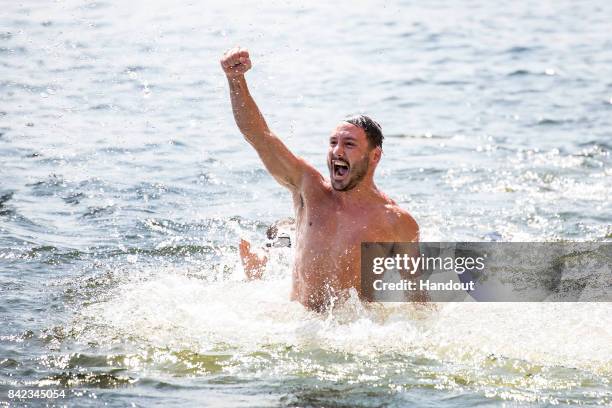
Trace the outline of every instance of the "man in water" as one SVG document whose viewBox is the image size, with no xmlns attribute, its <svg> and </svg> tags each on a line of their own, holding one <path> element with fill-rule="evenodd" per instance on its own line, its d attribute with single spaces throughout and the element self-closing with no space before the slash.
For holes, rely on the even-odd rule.
<svg viewBox="0 0 612 408">
<path fill-rule="evenodd" d="M 375 186 L 373 179 L 375 170 L 382 156 L 383 137 L 380 125 L 365 115 L 355 116 L 340 122 L 330 135 L 327 159 L 330 176 L 328 181 L 311 165 L 301 158 L 293 154 L 269 128 L 264 118 L 250 94 L 244 74 L 250 69 L 252 64 L 247 50 L 237 47 L 227 51 L 220 61 L 229 83 L 231 102 L 236 124 L 245 138 L 255 149 L 267 170 L 283 186 L 291 190 L 296 220 L 295 259 L 291 299 L 298 301 L 310 309 L 320 311 L 325 309 L 337 299 L 345 296 L 352 287 L 362 294 L 360 278 L 360 249 L 362 242 L 419 242 L 419 229 L 417 223 L 408 212 L 402 209 Z"/>
</svg>

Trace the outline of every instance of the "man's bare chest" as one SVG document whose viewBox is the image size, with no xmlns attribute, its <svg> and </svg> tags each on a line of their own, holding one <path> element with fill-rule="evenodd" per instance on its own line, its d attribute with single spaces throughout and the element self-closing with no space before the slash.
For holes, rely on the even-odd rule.
<svg viewBox="0 0 612 408">
<path fill-rule="evenodd" d="M 360 246 L 361 242 L 393 240 L 393 227 L 387 222 L 384 212 L 359 207 L 352 209 L 345 209 L 332 206 L 314 206 L 305 208 L 297 215 L 298 229 L 302 238 L 311 239 L 316 239 L 318 243 L 342 244 L 346 247 Z"/>
</svg>

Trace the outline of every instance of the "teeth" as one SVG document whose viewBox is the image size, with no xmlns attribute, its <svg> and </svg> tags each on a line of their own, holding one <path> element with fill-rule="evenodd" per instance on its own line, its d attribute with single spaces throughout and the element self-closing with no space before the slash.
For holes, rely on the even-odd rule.
<svg viewBox="0 0 612 408">
<path fill-rule="evenodd" d="M 334 160 L 333 163 L 334 165 L 339 166 L 340 166 L 348 168 L 349 167 L 348 164 L 342 161 Z"/>
</svg>

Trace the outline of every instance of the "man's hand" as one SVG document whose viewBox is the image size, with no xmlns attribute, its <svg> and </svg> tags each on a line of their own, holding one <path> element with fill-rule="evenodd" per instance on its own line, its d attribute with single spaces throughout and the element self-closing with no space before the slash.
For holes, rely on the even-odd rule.
<svg viewBox="0 0 612 408">
<path fill-rule="evenodd" d="M 248 50 L 240 47 L 235 47 L 225 52 L 220 61 L 222 67 L 228 79 L 238 77 L 243 75 L 252 67 L 249 55 Z"/>
<path fill-rule="evenodd" d="M 239 249 L 242 262 L 247 279 L 250 280 L 261 279 L 266 266 L 267 260 L 268 260 L 267 256 L 261 256 L 254 251 L 251 251 L 251 244 L 247 241 L 242 238 L 239 245 Z"/>
</svg>

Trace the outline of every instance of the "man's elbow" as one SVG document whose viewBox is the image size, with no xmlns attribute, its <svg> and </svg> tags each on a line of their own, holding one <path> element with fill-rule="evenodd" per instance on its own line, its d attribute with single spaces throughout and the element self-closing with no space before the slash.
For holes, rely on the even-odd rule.
<svg viewBox="0 0 612 408">
<path fill-rule="evenodd" d="M 240 132 L 242 133 L 244 139 L 250 144 L 255 147 L 256 145 L 260 144 L 264 137 L 263 133 L 250 129 L 246 129 L 240 128 Z"/>
</svg>

